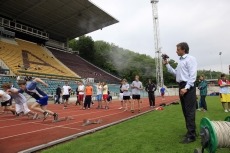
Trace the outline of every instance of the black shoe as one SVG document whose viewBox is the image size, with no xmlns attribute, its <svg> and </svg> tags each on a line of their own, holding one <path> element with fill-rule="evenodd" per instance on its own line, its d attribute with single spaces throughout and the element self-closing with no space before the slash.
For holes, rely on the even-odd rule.
<svg viewBox="0 0 230 153">
<path fill-rule="evenodd" d="M 58 119 L 58 115 L 59 114 L 55 113 L 52 115 L 54 116 L 54 120 L 57 120 Z"/>
<path fill-rule="evenodd" d="M 43 121 L 46 120 L 47 116 L 48 118 L 49 113 L 47 112 L 42 113 L 44 114 L 44 118 Z"/>
<path fill-rule="evenodd" d="M 185 138 L 184 140 L 179 143 L 183 144 L 187 144 L 195 141 L 197 139 L 193 138 L 194 139 L 189 138 Z"/>
<path fill-rule="evenodd" d="M 16 112 L 12 111 L 11 111 L 13 115 L 16 115 Z"/>
</svg>

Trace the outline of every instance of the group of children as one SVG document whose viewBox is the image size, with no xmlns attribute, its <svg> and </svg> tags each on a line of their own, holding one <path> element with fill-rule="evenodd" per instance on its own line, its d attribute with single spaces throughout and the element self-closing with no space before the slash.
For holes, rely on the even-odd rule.
<svg viewBox="0 0 230 153">
<path fill-rule="evenodd" d="M 11 111 L 14 115 L 18 115 L 21 113 L 33 115 L 33 119 L 36 119 L 38 116 L 38 112 L 42 113 L 44 116 L 44 121 L 48 116 L 49 115 L 53 115 L 55 121 L 58 117 L 58 114 L 46 109 L 46 108 L 48 104 L 48 95 L 40 89 L 37 87 L 37 83 L 41 83 L 42 84 L 46 87 L 48 87 L 48 84 L 47 84 L 42 80 L 38 78 L 35 78 L 32 82 L 28 84 L 25 80 L 19 80 L 18 83 L 20 89 L 13 88 L 9 83 L 3 83 L 2 85 L 2 89 L 4 90 L 0 90 L 0 98 L 1 106 L 4 107 L 4 111 Z M 31 107 L 32 111 L 28 108 L 27 104 L 27 100 L 31 98 L 32 96 L 35 100 Z M 23 94 L 24 92 L 31 96 L 27 99 Z M 14 99 L 15 103 L 15 108 L 12 108 L 12 99 Z M 32 112 L 35 111 L 37 112 Z"/>
</svg>

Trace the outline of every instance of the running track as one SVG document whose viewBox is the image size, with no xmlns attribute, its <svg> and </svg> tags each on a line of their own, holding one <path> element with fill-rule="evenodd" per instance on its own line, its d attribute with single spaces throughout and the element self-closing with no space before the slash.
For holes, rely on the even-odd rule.
<svg viewBox="0 0 230 153">
<path fill-rule="evenodd" d="M 80 106 L 75 106 L 74 104 L 70 104 L 67 109 L 63 110 L 63 105 L 48 104 L 48 109 L 58 113 L 60 117 L 73 116 L 75 120 L 64 121 L 60 122 L 52 123 L 53 117 L 49 117 L 43 122 L 42 119 L 36 120 L 28 120 L 28 117 L 25 116 L 21 117 L 15 117 L 11 114 L 4 115 L 0 115 L 0 153 L 13 153 L 17 152 L 53 141 L 82 132 L 104 125 L 138 114 L 137 109 L 136 109 L 134 114 L 129 111 L 125 112 L 122 110 L 118 110 L 120 102 L 112 100 L 114 101 L 110 105 L 110 109 L 107 110 L 103 109 L 96 109 L 96 104 L 90 108 L 92 110 L 79 110 Z M 81 126 L 83 119 L 101 119 L 103 120 L 102 124 L 94 124 L 86 126 Z M 178 95 L 173 97 L 166 97 L 166 100 L 162 101 L 160 97 L 156 98 L 156 106 L 163 102 L 168 103 L 178 100 L 179 99 Z M 143 99 L 143 102 L 141 111 L 143 112 L 151 110 L 147 99 Z M 135 107 L 137 108 L 137 103 Z"/>
</svg>

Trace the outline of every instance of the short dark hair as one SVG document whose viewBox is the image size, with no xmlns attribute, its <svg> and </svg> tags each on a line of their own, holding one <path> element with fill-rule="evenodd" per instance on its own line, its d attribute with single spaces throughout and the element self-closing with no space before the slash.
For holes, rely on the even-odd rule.
<svg viewBox="0 0 230 153">
<path fill-rule="evenodd" d="M 223 72 L 221 75 L 221 77 L 225 77 L 226 76 Z"/>
<path fill-rule="evenodd" d="M 18 85 L 26 85 L 26 81 L 24 80 L 19 80 L 18 83 Z"/>
<path fill-rule="evenodd" d="M 176 46 L 181 48 L 181 50 L 185 50 L 185 53 L 188 54 L 189 52 L 189 47 L 187 43 L 186 42 L 182 42 L 176 45 Z"/>
<path fill-rule="evenodd" d="M 0 86 L 3 88 L 5 88 L 10 89 L 11 87 L 8 83 L 4 83 Z"/>
<path fill-rule="evenodd" d="M 9 81 L 9 83 L 12 83 L 12 81 Z"/>
</svg>

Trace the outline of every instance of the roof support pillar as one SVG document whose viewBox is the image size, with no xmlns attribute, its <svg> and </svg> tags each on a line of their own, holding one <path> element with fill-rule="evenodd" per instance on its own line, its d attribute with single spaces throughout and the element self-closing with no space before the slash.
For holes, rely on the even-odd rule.
<svg viewBox="0 0 230 153">
<path fill-rule="evenodd" d="M 66 46 L 68 52 L 69 50 L 69 38 L 67 38 L 66 41 Z"/>
</svg>

